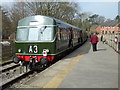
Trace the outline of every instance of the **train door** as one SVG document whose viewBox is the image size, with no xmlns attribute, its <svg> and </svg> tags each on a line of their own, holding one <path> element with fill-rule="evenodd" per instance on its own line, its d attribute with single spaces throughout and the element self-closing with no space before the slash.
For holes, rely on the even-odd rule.
<svg viewBox="0 0 120 90">
<path fill-rule="evenodd" d="M 82 31 L 80 31 L 80 43 L 84 42 L 83 41 L 83 38 Z"/>
<path fill-rule="evenodd" d="M 56 38 L 57 36 L 56 41 L 56 47 L 57 51 L 60 51 L 61 37 L 61 30 L 62 29 L 58 28 L 56 34 Z"/>
<path fill-rule="evenodd" d="M 69 41 L 68 47 L 73 47 L 73 32 L 72 28 L 70 28 Z"/>
<path fill-rule="evenodd" d="M 80 43 L 80 31 L 78 31 L 78 43 Z"/>
</svg>

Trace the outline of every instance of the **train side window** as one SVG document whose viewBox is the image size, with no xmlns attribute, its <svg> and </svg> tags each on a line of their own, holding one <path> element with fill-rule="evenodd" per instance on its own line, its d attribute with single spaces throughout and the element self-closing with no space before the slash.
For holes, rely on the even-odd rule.
<svg viewBox="0 0 120 90">
<path fill-rule="evenodd" d="M 58 40 L 61 40 L 61 31 L 58 27 Z"/>
</svg>

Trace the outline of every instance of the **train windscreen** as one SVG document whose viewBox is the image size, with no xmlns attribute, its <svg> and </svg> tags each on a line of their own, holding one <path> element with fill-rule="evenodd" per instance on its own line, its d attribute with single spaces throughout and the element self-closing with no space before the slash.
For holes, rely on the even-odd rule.
<svg viewBox="0 0 120 90">
<path fill-rule="evenodd" d="M 52 41 L 53 39 L 52 35 L 53 37 L 53 27 L 51 26 L 52 27 L 48 26 L 50 27 L 45 26 L 45 27 L 38 28 L 38 27 L 23 28 L 18 28 L 17 31 L 16 41 Z"/>
<path fill-rule="evenodd" d="M 19 28 L 17 31 L 17 35 L 16 40 L 19 41 L 27 41 L 28 33 L 29 32 L 27 28 Z"/>
</svg>

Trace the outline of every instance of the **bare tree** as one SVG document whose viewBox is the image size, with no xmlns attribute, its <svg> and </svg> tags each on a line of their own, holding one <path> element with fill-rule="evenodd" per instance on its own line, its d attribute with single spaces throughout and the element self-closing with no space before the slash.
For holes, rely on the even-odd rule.
<svg viewBox="0 0 120 90">
<path fill-rule="evenodd" d="M 25 5 L 27 7 L 25 7 L 28 12 L 29 10 L 29 15 L 44 15 L 54 17 L 67 22 L 72 24 L 73 19 L 74 21 L 75 15 L 76 13 L 77 15 L 77 6 L 78 8 L 77 4 L 73 3 L 65 2 L 26 2 Z"/>
<path fill-rule="evenodd" d="M 7 10 L 4 10 L 6 9 L 1 6 L 0 7 L 0 11 L 2 11 L 2 39 L 8 39 L 8 38 L 11 33 L 10 29 L 11 31 L 11 22 L 7 14 L 8 14 Z"/>
<path fill-rule="evenodd" d="M 97 15 L 98 14 L 95 14 L 89 17 L 90 18 L 90 22 L 92 22 L 92 24 L 96 24 L 97 25 L 101 24 L 105 21 L 105 17 Z"/>
</svg>

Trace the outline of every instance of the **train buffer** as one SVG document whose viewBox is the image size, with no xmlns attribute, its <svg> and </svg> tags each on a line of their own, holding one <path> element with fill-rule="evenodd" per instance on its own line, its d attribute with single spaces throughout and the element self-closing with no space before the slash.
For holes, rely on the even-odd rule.
<svg viewBox="0 0 120 90">
<path fill-rule="evenodd" d="M 107 45 L 100 42 L 98 44 L 98 51 L 94 52 L 92 51 L 92 47 L 90 43 L 88 42 L 86 42 L 86 43 L 74 51 L 70 54 L 63 58 L 59 61 L 45 70 L 41 73 L 40 73 L 35 77 L 26 83 L 26 84 L 28 87 L 45 88 L 118 88 L 118 53 L 115 52 L 112 48 Z"/>
</svg>

